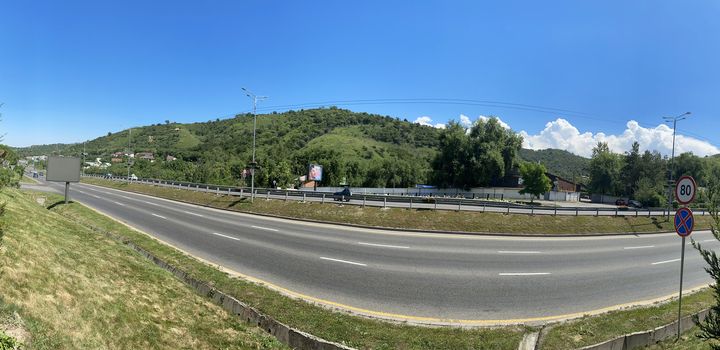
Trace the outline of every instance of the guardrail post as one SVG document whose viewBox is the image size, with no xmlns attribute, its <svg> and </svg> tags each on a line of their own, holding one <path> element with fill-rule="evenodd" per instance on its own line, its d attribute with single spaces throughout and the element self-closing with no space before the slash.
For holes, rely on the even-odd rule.
<svg viewBox="0 0 720 350">
<path fill-rule="evenodd" d="M 220 195 L 220 192 L 219 187 L 216 187 L 216 194 L 219 195 Z"/>
<path fill-rule="evenodd" d="M 461 208 L 462 200 L 461 198 L 458 202 L 458 211 L 461 211 Z"/>
<path fill-rule="evenodd" d="M 412 196 L 410 199 L 410 204 L 409 209 L 412 209 L 412 203 L 413 205 Z"/>
<path fill-rule="evenodd" d="M 434 201 L 434 209 L 437 210 L 437 199 L 434 199 L 433 203 Z"/>
<path fill-rule="evenodd" d="M 636 207 L 635 213 L 635 217 L 638 217 L 638 211 L 639 211 Z"/>
<path fill-rule="evenodd" d="M 269 196 L 270 192 L 269 189 L 266 193 L 266 201 L 269 200 Z"/>
<path fill-rule="evenodd" d="M 325 193 L 322 194 L 321 204 L 324 204 L 325 200 Z"/>
<path fill-rule="evenodd" d="M 556 216 L 557 214 L 557 206 L 555 206 L 554 209 L 554 214 L 552 215 Z"/>
<path fill-rule="evenodd" d="M 506 215 L 509 215 L 510 211 L 510 203 L 507 203 L 507 210 Z"/>
<path fill-rule="evenodd" d="M 486 207 L 485 203 L 483 203 L 482 208 L 482 212 L 484 213 L 486 209 Z"/>
<path fill-rule="evenodd" d="M 232 188 L 228 187 L 228 196 L 232 195 L 231 194 L 231 189 Z"/>
<path fill-rule="evenodd" d="M 288 193 L 286 190 L 285 195 L 285 201 L 289 200 L 288 199 Z M 268 193 L 269 195 L 269 190 Z"/>
<path fill-rule="evenodd" d="M 240 198 L 242 199 L 243 198 L 244 190 L 245 189 L 241 188 L 240 193 Z"/>
<path fill-rule="evenodd" d="M 385 198 L 387 197 L 383 198 L 383 208 L 384 208 L 388 207 L 386 206 L 387 202 L 387 198 Z"/>
<path fill-rule="evenodd" d="M 365 208 L 366 202 L 366 197 L 367 196 L 363 195 L 363 202 L 362 207 Z"/>
<path fill-rule="evenodd" d="M 578 208 L 576 207 L 575 213 L 576 215 L 574 216 L 578 216 Z"/>
<path fill-rule="evenodd" d="M 648 217 L 652 216 L 651 215 L 651 211 L 649 207 L 648 209 Z"/>
<path fill-rule="evenodd" d="M 534 206 L 531 205 L 531 216 L 534 216 Z"/>
<path fill-rule="evenodd" d="M 596 208 L 596 217 L 599 217 L 599 208 Z"/>
<path fill-rule="evenodd" d="M 306 201 L 306 194 L 307 193 L 303 192 L 303 203 L 307 202 Z"/>
</svg>

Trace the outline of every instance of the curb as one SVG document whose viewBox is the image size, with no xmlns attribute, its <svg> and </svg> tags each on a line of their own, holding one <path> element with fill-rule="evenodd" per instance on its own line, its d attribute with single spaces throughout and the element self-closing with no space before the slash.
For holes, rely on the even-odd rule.
<svg viewBox="0 0 720 350">
<path fill-rule="evenodd" d="M 255 325 L 273 336 L 281 342 L 295 349 L 322 350 L 355 350 L 355 349 L 336 342 L 332 342 L 294 328 L 282 323 L 235 298 L 213 287 L 209 284 L 193 277 L 185 271 L 166 262 L 128 239 L 111 232 L 105 231 L 90 225 L 79 223 L 91 230 L 102 234 L 129 247 L 159 267 L 171 273 L 177 278 L 190 287 L 198 294 L 208 298 L 228 312 L 234 315 L 249 324 Z"/>
<path fill-rule="evenodd" d="M 585 237 L 604 237 L 619 236 L 656 235 L 674 233 L 674 231 L 650 232 L 616 233 L 556 234 L 548 234 L 538 233 L 534 234 L 520 233 L 500 233 L 444 230 L 427 230 L 407 228 L 398 228 L 335 222 L 302 218 L 298 218 L 280 215 L 227 209 L 199 203 L 192 202 L 180 199 L 167 198 L 155 195 L 124 189 L 120 189 L 108 186 L 85 183 L 87 185 L 113 189 L 120 191 L 135 193 L 163 199 L 215 209 L 252 215 L 304 222 L 343 226 L 357 228 L 382 230 L 398 232 L 430 233 L 439 234 L 450 234 L 499 237 L 514 237 L 537 238 L 549 237 L 554 238 L 561 238 L 566 237 L 570 238 Z"/>
</svg>

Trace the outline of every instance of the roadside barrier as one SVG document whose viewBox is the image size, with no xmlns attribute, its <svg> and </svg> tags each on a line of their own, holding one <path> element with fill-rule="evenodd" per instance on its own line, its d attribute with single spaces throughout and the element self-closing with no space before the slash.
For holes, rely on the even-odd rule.
<svg viewBox="0 0 720 350">
<path fill-rule="evenodd" d="M 353 194 L 345 204 L 373 207 L 389 208 L 389 207 L 432 210 L 474 211 L 538 215 L 567 216 L 579 216 L 583 215 L 594 216 L 636 217 L 667 216 L 667 208 L 627 208 L 620 209 L 616 207 L 599 208 L 595 207 L 545 207 L 490 200 L 478 198 L 462 197 L 401 196 L 392 195 Z M 140 178 L 131 182 L 163 187 L 169 187 L 192 191 L 224 193 L 231 196 L 247 197 L 251 195 L 250 188 L 208 184 Z M 333 193 L 329 192 L 298 190 L 288 190 L 265 188 L 255 188 L 255 198 L 259 192 L 265 194 L 265 199 L 279 199 L 287 201 L 292 200 L 300 202 L 316 202 L 325 203 L 326 199 L 333 197 Z M 86 174 L 85 177 L 102 178 L 120 182 L 127 182 L 127 177 L 108 177 Z M 693 208 L 695 215 L 702 216 L 708 215 L 706 209 L 700 208 Z"/>
</svg>

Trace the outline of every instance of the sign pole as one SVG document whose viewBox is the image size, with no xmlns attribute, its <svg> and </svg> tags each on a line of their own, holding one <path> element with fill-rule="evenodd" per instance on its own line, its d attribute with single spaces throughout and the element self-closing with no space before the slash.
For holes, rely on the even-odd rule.
<svg viewBox="0 0 720 350">
<path fill-rule="evenodd" d="M 65 182 L 65 199 L 64 204 L 68 204 L 69 200 L 69 190 L 70 182 Z"/>
<path fill-rule="evenodd" d="M 677 334 L 677 339 L 680 340 L 681 330 L 681 316 L 682 298 L 683 276 L 684 264 L 685 242 L 685 236 L 683 236 L 681 241 L 682 241 L 681 253 L 680 276 L 679 296 L 678 303 L 678 311 Z"/>
</svg>

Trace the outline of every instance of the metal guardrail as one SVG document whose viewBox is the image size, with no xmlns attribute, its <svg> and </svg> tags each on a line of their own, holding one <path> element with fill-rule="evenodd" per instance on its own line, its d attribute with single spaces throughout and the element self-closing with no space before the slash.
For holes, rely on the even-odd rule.
<svg viewBox="0 0 720 350">
<path fill-rule="evenodd" d="M 634 217 L 645 216 L 668 216 L 667 208 L 629 208 L 619 207 L 611 208 L 589 207 L 549 207 L 535 206 L 506 202 L 491 201 L 482 199 L 427 196 L 406 196 L 367 194 L 353 194 L 346 199 L 354 201 L 347 204 L 380 207 L 399 207 L 392 204 L 408 204 L 404 207 L 415 209 L 500 212 L 525 214 L 578 216 L 582 215 Z M 205 192 L 243 197 L 250 196 L 251 189 L 247 187 L 208 184 L 147 178 L 130 179 L 131 182 Z M 333 200 L 333 192 L 288 190 L 255 187 L 255 198 L 278 199 L 305 201 L 309 199 L 318 199 L 322 203 Z M 117 181 L 128 181 L 127 176 L 114 176 L 110 177 L 98 175 L 85 174 L 84 177 L 102 178 Z M 701 216 L 708 215 L 706 208 L 693 208 L 695 214 Z"/>
</svg>

